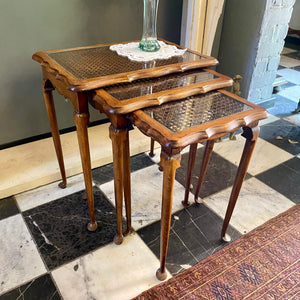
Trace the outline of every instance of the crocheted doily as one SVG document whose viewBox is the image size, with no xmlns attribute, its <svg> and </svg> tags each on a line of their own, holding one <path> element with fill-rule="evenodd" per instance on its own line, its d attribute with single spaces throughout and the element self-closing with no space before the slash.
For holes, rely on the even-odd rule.
<svg viewBox="0 0 300 300">
<path fill-rule="evenodd" d="M 174 56 L 180 56 L 184 54 L 186 50 L 187 49 L 179 49 L 175 46 L 171 45 L 169 45 L 161 41 L 158 41 L 160 45 L 160 49 L 158 51 L 154 52 L 149 52 L 143 51 L 138 48 L 139 43 L 137 42 L 133 42 L 125 44 L 119 44 L 110 46 L 110 50 L 115 51 L 116 51 L 118 55 L 124 56 L 129 58 L 130 60 L 135 61 L 139 61 L 139 62 L 155 60 L 160 59 L 166 59 L 170 58 Z"/>
</svg>

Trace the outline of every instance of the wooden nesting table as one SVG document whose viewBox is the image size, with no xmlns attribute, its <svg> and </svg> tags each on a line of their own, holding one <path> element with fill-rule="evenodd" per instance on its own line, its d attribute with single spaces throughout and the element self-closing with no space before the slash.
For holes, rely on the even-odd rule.
<svg viewBox="0 0 300 300">
<path fill-rule="evenodd" d="M 205 141 L 210 142 L 229 133 L 233 132 L 240 128 L 243 128 L 243 135 L 246 139 L 244 148 L 230 197 L 221 233 L 221 238 L 225 241 L 230 241 L 230 237 L 226 233 L 227 228 L 242 185 L 259 132 L 258 121 L 267 117 L 267 113 L 265 109 L 251 103 L 224 90 L 218 90 L 201 95 L 197 95 L 180 100 L 157 107 L 143 109 L 132 113 L 128 117 L 132 123 L 137 127 L 145 134 L 161 144 L 162 149 L 161 154 L 161 166 L 163 170 L 163 184 L 161 218 L 160 266 L 156 274 L 158 279 L 163 280 L 167 277 L 166 268 L 166 260 L 171 218 L 173 191 L 176 170 L 180 165 L 181 158 L 180 153 L 182 149 L 191 144 L 188 175 L 188 182 L 192 171 L 194 157 L 197 146 L 197 143 L 201 143 Z M 209 158 L 209 151 L 206 152 L 203 158 L 204 166 L 204 174 L 206 167 L 205 163 Z M 185 190 L 189 191 L 189 185 L 187 185 Z M 186 198 L 183 204 L 188 204 Z M 212 151 L 212 147 L 208 147 Z"/>
<path fill-rule="evenodd" d="M 160 164 L 163 170 L 163 184 L 161 218 L 160 267 L 156 274 L 158 279 L 163 280 L 167 277 L 166 268 L 166 260 L 171 218 L 171 213 L 174 181 L 176 169 L 180 166 L 180 152 L 187 146 L 191 145 L 189 164 L 188 182 L 191 175 L 195 152 L 198 143 L 208 142 L 206 154 L 203 159 L 205 171 L 212 147 L 214 140 L 243 127 L 243 135 L 246 141 L 229 202 L 221 234 L 222 239 L 229 242 L 230 238 L 226 232 L 238 195 L 242 185 L 259 132 L 258 122 L 268 116 L 265 109 L 224 90 L 212 90 L 202 94 L 198 93 L 191 94 L 192 88 L 177 93 L 174 88 L 165 92 L 173 101 L 157 106 L 148 107 L 128 113 L 127 119 L 142 132 L 159 143 L 162 147 Z M 119 105 L 114 109 L 124 111 L 124 107 L 120 108 L 120 101 L 116 102 L 116 98 L 120 99 L 133 96 L 135 88 L 130 89 L 131 84 L 121 86 L 109 87 L 96 92 L 94 99 L 96 107 L 103 108 L 108 112 L 112 113 L 115 104 Z M 125 147 L 113 141 L 115 176 L 115 180 L 119 185 L 116 190 L 116 201 L 121 202 L 122 197 L 121 192 L 129 189 L 124 179 L 131 176 L 129 169 L 122 169 L 121 156 L 126 162 L 128 158 L 127 148 L 128 142 L 128 136 L 124 134 L 122 142 Z M 116 242 L 122 242 L 122 211 L 117 209 L 117 218 L 119 238 Z M 131 227 L 130 215 L 130 197 L 125 197 L 125 205 L 127 213 L 127 232 Z M 135 84 L 148 90 L 153 81 L 140 81 Z M 153 101 L 159 99 L 162 95 L 158 93 L 149 95 Z M 189 204 L 185 198 L 184 205 Z M 139 106 L 137 99 L 134 105 Z M 215 76 L 223 76 L 214 72 Z M 175 75 L 169 75 L 174 79 Z M 116 160 L 120 163 L 115 165 Z M 187 191 L 190 186 L 186 186 Z"/>
<path fill-rule="evenodd" d="M 207 66 L 212 66 L 217 64 L 217 60 L 213 57 L 205 56 L 188 49 L 182 56 L 176 56 L 168 59 L 160 60 L 149 63 L 130 61 L 128 58 L 120 56 L 115 52 L 109 49 L 110 44 L 85 47 L 36 52 L 32 58 L 41 64 L 43 76 L 42 87 L 56 153 L 62 178 L 62 182 L 58 185 L 62 188 L 66 187 L 66 176 L 62 150 L 52 92 L 55 89 L 66 98 L 70 99 L 72 103 L 75 124 L 76 126 L 81 158 L 88 204 L 90 215 L 90 221 L 88 225 L 88 230 L 93 231 L 97 229 L 97 224 L 95 220 L 90 157 L 87 128 L 89 121 L 89 111 L 88 104 L 92 99 L 96 89 L 115 84 L 133 81 L 144 78 L 155 78 L 176 72 L 184 72 L 190 70 Z M 114 115 L 114 110 L 108 113 L 112 124 L 110 131 L 110 136 L 115 144 L 123 143 L 126 138 L 126 134 L 129 124 L 128 120 L 123 117 L 121 110 L 119 115 Z M 121 232 L 114 240 L 121 243 Z M 204 83 L 196 83 L 194 88 L 204 86 Z M 129 168 L 129 160 L 124 163 L 124 169 Z M 126 190 L 125 195 L 130 198 L 130 190 Z M 129 153 L 128 147 L 125 144 L 124 149 Z M 126 186 L 130 186 L 130 177 L 128 180 Z M 104 111 L 100 104 L 99 111 Z M 115 195 L 119 195 L 118 188 Z M 145 107 L 141 104 L 138 108 Z M 117 204 L 117 210 L 121 209 Z M 163 102 L 169 100 L 164 98 Z M 115 166 L 119 163 L 115 161 Z M 169 44 L 173 44 L 166 41 L 164 41 Z"/>
<path fill-rule="evenodd" d="M 72 101 L 73 109 L 81 157 L 90 216 L 88 230 L 94 231 L 97 227 L 94 214 L 94 205 L 92 187 L 91 167 L 87 129 L 89 118 L 88 102 L 111 120 L 109 134 L 112 141 L 113 154 L 115 198 L 117 221 L 117 233 L 113 241 L 118 245 L 123 242 L 122 213 L 123 194 L 125 201 L 127 227 L 124 234 L 131 231 L 131 202 L 129 145 L 128 132 L 133 125 L 162 145 L 161 164 L 163 171 L 163 185 L 160 268 L 156 276 L 161 280 L 166 279 L 166 257 L 170 225 L 173 187 L 176 169 L 180 166 L 180 151 L 191 144 L 191 149 L 195 149 L 196 143 L 212 140 L 243 127 L 246 143 L 226 215 L 222 232 L 224 236 L 259 132 L 258 121 L 266 117 L 266 110 L 223 90 L 217 90 L 231 85 L 233 80 L 204 67 L 214 66 L 218 60 L 188 50 L 182 55 L 163 60 L 157 60 L 150 63 L 134 62 L 111 51 L 108 45 L 97 45 L 97 46 L 38 52 L 33 55 L 33 59 L 41 63 L 43 74 L 42 86 L 53 138 L 62 177 L 61 188 L 66 187 L 66 176 L 52 93 L 54 89 Z"/>
</svg>

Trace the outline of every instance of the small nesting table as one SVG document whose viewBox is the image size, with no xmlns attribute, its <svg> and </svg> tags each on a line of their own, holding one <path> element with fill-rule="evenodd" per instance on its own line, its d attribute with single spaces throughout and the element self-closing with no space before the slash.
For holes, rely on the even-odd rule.
<svg viewBox="0 0 300 300">
<path fill-rule="evenodd" d="M 258 121 L 267 117 L 267 113 L 265 109 L 224 90 L 219 90 L 200 95 L 196 95 L 160 106 L 147 108 L 132 113 L 127 117 L 139 130 L 159 143 L 162 147 L 161 156 L 161 164 L 163 171 L 163 183 L 161 219 L 160 267 L 156 274 L 158 279 L 163 280 L 167 277 L 166 268 L 166 260 L 171 218 L 171 213 L 174 183 L 176 170 L 180 165 L 180 153 L 182 149 L 189 145 L 193 145 L 194 149 L 197 144 L 206 141 L 210 141 L 242 128 L 243 132 L 242 134 L 246 139 L 245 145 L 235 179 L 226 213 L 221 234 L 222 239 L 226 241 L 231 239 L 226 233 L 227 228 L 244 179 L 259 132 Z"/>
</svg>

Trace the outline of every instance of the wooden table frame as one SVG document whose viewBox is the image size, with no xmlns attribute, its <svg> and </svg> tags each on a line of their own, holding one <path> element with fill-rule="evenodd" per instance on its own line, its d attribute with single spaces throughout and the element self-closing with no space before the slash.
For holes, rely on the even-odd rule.
<svg viewBox="0 0 300 300">
<path fill-rule="evenodd" d="M 135 111 L 139 108 L 143 107 L 154 106 L 172 101 L 178 100 L 179 95 L 183 98 L 216 89 L 221 86 L 227 87 L 232 85 L 232 80 L 228 77 L 218 73 L 212 70 L 204 69 L 212 74 L 217 75 L 219 78 L 204 82 L 183 87 L 151 94 L 131 100 L 119 101 L 113 97 L 103 89 L 97 90 L 90 104 L 101 112 L 106 114 L 111 121 L 110 132 L 110 137 L 112 141 L 114 169 L 114 189 L 116 210 L 117 222 L 117 232 L 114 241 L 117 244 L 121 244 L 123 240 L 123 236 L 131 232 L 131 200 L 130 173 L 129 150 L 128 131 L 131 125 L 129 121 L 126 117 L 129 113 Z M 125 231 L 122 230 L 122 214 L 123 192 L 124 192 L 127 227 Z M 165 99 L 161 102 L 159 99 Z"/>
<path fill-rule="evenodd" d="M 59 53 L 66 53 L 74 51 L 91 50 L 102 47 L 106 47 L 113 44 L 104 44 L 87 47 L 77 47 L 75 48 L 36 52 L 32 58 L 41 64 L 43 76 L 42 88 L 56 153 L 59 165 L 62 181 L 59 185 L 61 188 L 65 188 L 67 184 L 66 175 L 61 144 L 53 98 L 53 90 L 55 89 L 66 98 L 70 99 L 73 105 L 74 117 L 77 133 L 85 184 L 86 193 L 90 216 L 90 221 L 87 226 L 88 230 L 93 231 L 97 229 L 97 224 L 95 220 L 92 184 L 91 165 L 87 126 L 89 122 L 89 113 L 88 104 L 91 100 L 94 94 L 96 89 L 112 84 L 124 82 L 131 82 L 136 79 L 157 77 L 176 72 L 183 72 L 187 70 L 215 65 L 219 62 L 213 57 L 202 55 L 194 51 L 187 49 L 188 52 L 199 58 L 194 60 L 144 69 L 139 69 L 128 72 L 117 72 L 107 75 L 100 75 L 93 78 L 83 79 L 79 79 L 51 57 L 52 54 Z M 128 120 L 125 120 L 120 114 L 120 117 L 111 117 L 110 137 L 116 145 L 122 145 L 122 154 L 124 151 L 124 161 L 118 161 L 119 153 L 119 149 L 115 148 L 113 155 L 116 161 L 115 165 L 121 163 L 121 168 L 127 172 L 129 167 L 129 160 L 127 163 L 127 151 L 129 154 L 129 149 L 127 144 L 128 136 Z M 127 178 L 125 186 L 129 186 L 129 190 L 124 194 L 130 197 L 130 178 Z M 122 236 L 119 232 L 115 239 L 116 244 L 122 242 Z M 120 210 L 120 206 L 120 201 L 116 201 L 116 211 Z M 118 177 L 119 169 L 115 168 L 116 177 Z M 166 43 L 176 45 L 166 41 Z M 86 68 L 83 64 L 82 69 Z M 118 188 L 116 195 L 119 193 Z M 130 219 L 129 213 L 127 218 Z"/>
<path fill-rule="evenodd" d="M 95 91 L 97 96 L 93 98 L 96 99 L 95 105 L 96 109 L 103 109 L 106 113 L 111 114 L 127 114 L 134 111 L 147 107 L 161 105 L 168 102 L 188 97 L 194 95 L 202 93 L 206 93 L 210 91 L 231 86 L 233 85 L 233 80 L 229 77 L 210 69 L 205 68 L 200 70 L 202 70 L 218 77 L 207 81 L 196 83 L 190 84 L 186 86 L 162 91 L 141 96 L 120 101 L 112 96 L 106 89 L 99 89 Z M 131 87 L 127 85 L 128 91 Z"/>
<path fill-rule="evenodd" d="M 143 133 L 161 144 L 162 149 L 161 154 L 161 166 L 163 170 L 163 186 L 162 197 L 161 220 L 160 266 L 156 273 L 158 280 L 163 280 L 167 278 L 166 267 L 166 260 L 171 220 L 171 214 L 174 184 L 176 169 L 180 167 L 180 163 L 181 157 L 180 153 L 186 146 L 191 145 L 191 149 L 189 161 L 189 177 L 191 175 L 197 144 L 208 140 L 208 145 L 203 158 L 203 177 L 205 172 L 210 154 L 212 150 L 213 141 L 218 138 L 235 131 L 240 128 L 244 128 L 242 136 L 246 138 L 246 141 L 236 176 L 230 197 L 222 229 L 221 236 L 224 241 L 229 241 L 230 237 L 226 233 L 227 228 L 240 191 L 259 133 L 258 121 L 267 117 L 267 111 L 263 108 L 247 101 L 235 95 L 224 90 L 220 90 L 220 92 L 252 107 L 253 109 L 209 122 L 178 132 L 172 132 L 141 110 L 132 113 L 129 116 L 130 121 Z M 189 190 L 189 186 L 186 186 L 186 190 Z M 188 204 L 186 200 L 184 204 Z"/>
</svg>

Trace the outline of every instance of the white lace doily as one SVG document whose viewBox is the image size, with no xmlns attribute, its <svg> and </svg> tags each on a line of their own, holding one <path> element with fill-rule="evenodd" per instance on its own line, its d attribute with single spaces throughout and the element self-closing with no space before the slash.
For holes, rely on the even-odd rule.
<svg viewBox="0 0 300 300">
<path fill-rule="evenodd" d="M 110 50 L 115 51 L 116 51 L 118 55 L 124 56 L 129 58 L 130 60 L 135 61 L 148 61 L 160 59 L 166 59 L 170 58 L 174 56 L 180 56 L 184 54 L 186 50 L 187 49 L 179 49 L 175 46 L 171 45 L 169 45 L 159 40 L 160 48 L 158 51 L 154 52 L 149 52 L 143 51 L 138 48 L 139 42 L 133 42 L 125 44 L 119 44 L 110 46 Z"/>
</svg>

